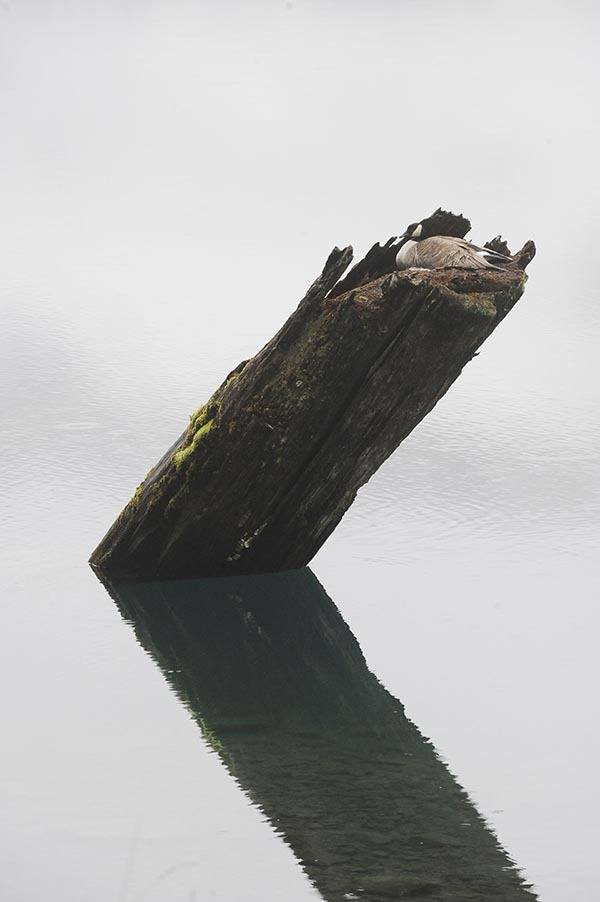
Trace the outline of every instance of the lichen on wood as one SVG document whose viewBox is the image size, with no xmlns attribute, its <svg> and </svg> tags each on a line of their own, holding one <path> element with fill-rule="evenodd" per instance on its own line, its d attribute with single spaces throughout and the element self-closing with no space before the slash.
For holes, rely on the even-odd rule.
<svg viewBox="0 0 600 902">
<path fill-rule="evenodd" d="M 506 270 L 395 270 L 394 260 L 400 243 L 391 238 L 383 247 L 377 245 L 340 281 L 352 258 L 352 248 L 333 249 L 322 272 L 283 327 L 255 357 L 238 365 L 204 406 L 194 414 L 186 430 L 151 471 L 91 557 L 91 564 L 118 578 L 162 578 L 260 572 L 298 568 L 308 563 L 348 509 L 358 490 L 444 394 L 466 364 L 523 293 L 526 277 L 523 271 L 536 249 L 529 241 Z M 444 234 L 467 234 L 469 220 L 438 210 L 430 218 Z"/>
</svg>

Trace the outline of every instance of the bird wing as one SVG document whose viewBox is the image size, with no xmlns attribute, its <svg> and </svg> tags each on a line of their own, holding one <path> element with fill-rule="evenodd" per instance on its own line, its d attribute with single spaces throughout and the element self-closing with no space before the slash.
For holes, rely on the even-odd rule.
<svg viewBox="0 0 600 902">
<path fill-rule="evenodd" d="M 454 246 L 453 251 L 448 253 L 448 258 L 452 258 L 452 262 L 445 265 L 478 269 L 481 268 L 488 268 L 489 264 L 487 262 L 479 252 L 479 248 L 462 239 L 454 239 L 451 244 Z"/>
<path fill-rule="evenodd" d="M 495 268 L 499 265 L 508 263 L 510 259 L 487 249 L 484 249 L 470 243 L 463 239 L 447 236 L 438 236 L 419 242 L 416 249 L 419 260 L 418 265 L 428 268 L 436 268 L 451 267 L 475 269 Z"/>
<path fill-rule="evenodd" d="M 496 264 L 500 266 L 508 264 L 512 262 L 512 258 L 506 255 L 487 247 L 480 247 L 464 240 L 465 239 L 455 239 L 478 256 L 485 260 L 492 265 Z"/>
</svg>

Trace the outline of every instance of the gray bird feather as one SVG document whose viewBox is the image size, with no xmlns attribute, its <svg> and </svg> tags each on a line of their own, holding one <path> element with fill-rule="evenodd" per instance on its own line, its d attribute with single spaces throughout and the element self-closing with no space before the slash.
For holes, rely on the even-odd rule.
<svg viewBox="0 0 600 902">
<path fill-rule="evenodd" d="M 396 258 L 396 263 L 399 269 L 414 268 L 433 269 L 450 267 L 474 269 L 498 269 L 511 264 L 511 259 L 490 249 L 478 247 L 461 238 L 446 236 L 434 236 L 423 240 L 406 242 L 400 249 Z"/>
</svg>

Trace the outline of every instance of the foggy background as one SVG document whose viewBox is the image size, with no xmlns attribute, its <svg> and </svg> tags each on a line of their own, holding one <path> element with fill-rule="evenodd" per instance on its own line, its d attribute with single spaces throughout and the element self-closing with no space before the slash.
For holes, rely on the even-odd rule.
<svg viewBox="0 0 600 902">
<path fill-rule="evenodd" d="M 595 902 L 600 888 L 595 860 L 598 830 L 597 615 L 599 310 L 597 280 L 598 204 L 598 6 L 591 3 L 351 2 L 11 2 L 0 2 L 0 215 L 1 595 L 3 599 L 2 716 L 9 735 L 0 755 L 4 896 L 10 900 L 206 899 L 316 898 L 288 850 L 230 780 L 86 566 L 87 557 L 149 468 L 234 365 L 255 353 L 290 314 L 334 246 L 352 243 L 358 256 L 440 205 L 471 218 L 473 240 L 482 242 L 501 232 L 513 250 L 532 237 L 538 246 L 524 297 L 435 410 L 365 488 L 312 566 L 362 645 L 369 665 L 434 743 L 544 901 Z"/>
</svg>

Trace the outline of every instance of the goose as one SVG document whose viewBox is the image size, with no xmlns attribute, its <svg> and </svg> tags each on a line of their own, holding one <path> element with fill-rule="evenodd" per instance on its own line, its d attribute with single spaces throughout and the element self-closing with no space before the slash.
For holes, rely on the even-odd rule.
<svg viewBox="0 0 600 902">
<path fill-rule="evenodd" d="M 408 239 L 401 247 L 396 257 L 396 264 L 399 270 L 412 267 L 424 269 L 433 269 L 449 267 L 476 269 L 500 269 L 512 262 L 511 258 L 487 248 L 482 248 L 456 237 L 442 236 L 423 237 L 423 223 L 411 223 L 401 237 Z"/>
</svg>

